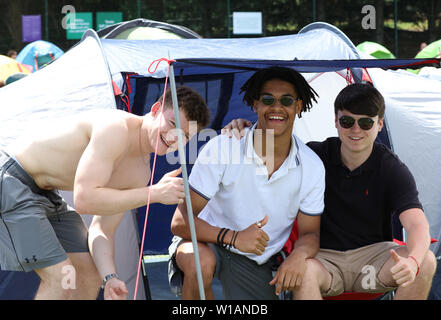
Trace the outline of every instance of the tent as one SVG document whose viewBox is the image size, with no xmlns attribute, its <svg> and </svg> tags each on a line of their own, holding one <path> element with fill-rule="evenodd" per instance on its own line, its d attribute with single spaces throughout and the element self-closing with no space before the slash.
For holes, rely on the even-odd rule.
<svg viewBox="0 0 441 320">
<path fill-rule="evenodd" d="M 357 49 L 374 57 L 378 59 L 395 59 L 395 57 L 387 48 L 382 45 L 378 43 L 369 41 L 366 41 L 361 43 L 356 46 Z"/>
<path fill-rule="evenodd" d="M 243 103 L 238 93 L 241 85 L 257 68 L 273 65 L 285 65 L 300 70 L 320 96 L 319 102 L 295 124 L 295 132 L 303 141 L 320 140 L 337 135 L 333 122 L 333 102 L 338 92 L 351 81 L 361 81 L 365 75 L 360 67 L 378 67 L 367 70 L 373 82 L 385 95 L 387 104 L 386 119 L 387 128 L 383 131 L 383 138 L 408 165 L 414 174 L 431 227 L 432 238 L 441 239 L 441 188 L 439 184 L 441 173 L 437 168 L 441 154 L 441 93 L 441 82 L 429 80 L 397 71 L 383 71 L 381 67 L 389 68 L 399 64 L 405 66 L 416 61 L 388 60 L 360 60 L 358 52 L 350 40 L 336 28 L 324 23 L 314 23 L 304 28 L 296 35 L 258 38 L 159 40 L 132 41 L 128 40 L 102 39 L 92 30 L 87 31 L 80 42 L 56 61 L 40 71 L 0 90 L 0 145 L 4 146 L 12 143 L 32 124 L 99 108 L 118 108 L 139 114 L 147 113 L 151 105 L 162 93 L 167 63 L 155 64 L 156 71 L 149 67 L 154 61 L 164 57 L 174 59 L 173 67 L 176 83 L 193 87 L 206 99 L 212 114 L 210 128 L 217 130 L 234 118 L 243 117 L 255 121 L 255 115 Z M 127 212 L 116 234 L 116 265 L 122 279 L 127 282 L 129 290 L 133 294 L 137 266 L 139 241 L 138 230 L 142 230 L 145 207 L 135 213 Z M 145 254 L 166 254 L 171 239 L 170 222 L 175 206 L 154 205 L 150 208 L 144 249 Z M 178 166 L 177 156 L 159 157 L 154 182 L 166 172 Z M 195 152 L 210 136 L 207 130 L 191 140 L 187 148 L 189 168 L 195 159 Z M 11 287 L 4 285 L 0 297 L 7 295 Z M 432 245 L 432 250 L 439 255 L 439 243 Z M 63 193 L 67 200 L 71 201 L 70 193 Z M 176 160 L 174 165 L 170 165 L 170 159 Z M 27 291 L 13 286 L 15 290 Z M 89 222 L 92 217 L 84 216 Z M 115 86 L 122 90 L 114 91 Z"/>
<path fill-rule="evenodd" d="M 45 65 L 53 61 L 63 55 L 64 51 L 54 44 L 50 42 L 42 40 L 37 40 L 26 45 L 18 54 L 16 59 L 17 61 L 27 65 L 32 66 L 34 72 L 40 69 Z"/>
<path fill-rule="evenodd" d="M 201 38 L 201 36 L 186 27 L 167 23 L 140 18 L 134 20 L 122 22 L 102 29 L 97 32 L 99 37 L 107 39 L 122 39 L 135 40 L 158 39 L 184 39 Z"/>
<path fill-rule="evenodd" d="M 416 58 L 440 58 L 441 56 L 441 39 L 431 43 L 425 47 L 420 51 L 418 53 L 415 57 Z"/>
<path fill-rule="evenodd" d="M 7 78 L 12 75 L 18 73 L 28 74 L 31 73 L 29 66 L 27 66 L 17 61 L 16 60 L 3 55 L 0 55 L 0 80 L 6 81 Z"/>
</svg>

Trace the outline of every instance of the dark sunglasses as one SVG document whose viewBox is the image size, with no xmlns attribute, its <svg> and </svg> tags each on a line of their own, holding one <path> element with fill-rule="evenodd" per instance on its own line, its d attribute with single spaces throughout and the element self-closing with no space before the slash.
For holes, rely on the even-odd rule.
<svg viewBox="0 0 441 320">
<path fill-rule="evenodd" d="M 339 122 L 341 126 L 342 127 L 346 129 L 350 128 L 354 125 L 356 120 L 353 117 L 345 115 L 339 118 Z M 361 118 L 357 120 L 359 127 L 364 130 L 369 130 L 372 128 L 375 121 L 373 119 L 369 118 Z"/>
<path fill-rule="evenodd" d="M 274 96 L 270 95 L 262 95 L 260 99 L 260 100 L 263 104 L 267 106 L 271 106 L 275 104 L 276 102 L 276 100 L 278 100 L 283 106 L 288 107 L 294 104 L 295 101 L 300 100 L 299 98 L 295 99 L 291 96 L 282 96 L 280 99 L 276 99 Z"/>
</svg>

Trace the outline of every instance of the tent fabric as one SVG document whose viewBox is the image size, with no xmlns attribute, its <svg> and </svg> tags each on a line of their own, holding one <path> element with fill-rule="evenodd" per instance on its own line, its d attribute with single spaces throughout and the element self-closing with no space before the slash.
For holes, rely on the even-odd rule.
<svg viewBox="0 0 441 320">
<path fill-rule="evenodd" d="M 440 58 L 441 56 L 441 39 L 431 43 L 424 48 L 420 51 L 419 51 L 415 57 L 416 58 Z"/>
<path fill-rule="evenodd" d="M 3 55 L 0 55 L 0 80 L 6 81 L 7 78 L 12 75 L 18 73 L 28 74 L 32 72 L 30 67 L 19 62 L 14 59 L 8 57 Z"/>
<path fill-rule="evenodd" d="M 16 58 L 17 61 L 22 63 L 33 67 L 33 72 L 37 71 L 45 65 L 60 57 L 60 56 L 64 54 L 64 51 L 54 44 L 50 42 L 42 40 L 37 40 L 26 45 L 19 53 Z"/>
<path fill-rule="evenodd" d="M 119 97 L 115 99 L 112 80 L 130 99 L 133 109 L 141 114 L 145 113 L 162 89 L 167 68 L 167 63 L 161 63 L 154 74 L 149 73 L 148 68 L 156 59 L 169 58 L 177 61 L 174 66 L 177 84 L 186 84 L 196 89 L 207 100 L 212 113 L 212 122 L 218 127 L 239 116 L 252 118 L 253 114 L 249 108 L 244 105 L 239 92 L 241 84 L 254 72 L 246 68 L 252 61 L 267 65 L 289 64 L 293 62 L 315 60 L 315 69 L 303 74 L 321 97 L 311 110 L 295 122 L 295 132 L 305 143 L 312 140 L 321 141 L 328 137 L 338 135 L 334 126 L 333 102 L 339 91 L 347 85 L 348 81 L 360 81 L 361 77 L 356 74 L 366 61 L 356 62 L 348 73 L 349 62 L 360 58 L 359 53 L 347 37 L 334 27 L 319 22 L 303 28 L 299 34 L 275 37 L 218 39 L 197 39 L 131 40 L 100 39 L 93 30 L 87 31 L 79 43 L 54 62 L 38 72 L 0 89 L 0 147 L 16 142 L 25 129 L 31 129 L 33 124 L 63 116 L 73 116 L 79 113 L 98 108 L 117 108 Z M 391 142 L 395 152 L 409 165 L 416 179 L 425 211 L 431 225 L 431 236 L 440 240 L 441 209 L 438 171 L 441 146 L 440 131 L 441 109 L 436 107 L 440 100 L 441 82 L 399 72 L 382 70 L 381 62 L 371 58 L 368 71 L 375 85 L 385 96 L 387 102 L 386 121 Z M 118 230 L 121 237 L 116 239 L 116 246 L 121 246 L 115 259 L 120 276 L 131 285 L 128 291 L 133 292 L 138 260 L 139 243 L 132 213 L 128 212 Z M 154 239 L 147 233 L 147 244 L 170 240 L 169 225 L 173 207 L 158 205 L 149 215 L 162 219 L 149 219 L 149 228 L 156 230 L 169 230 L 156 234 Z M 234 68 L 225 68 L 204 66 L 203 70 L 193 64 L 179 65 L 184 58 L 190 61 L 211 60 L 228 61 L 240 61 Z M 351 60 L 346 64 L 339 65 L 340 71 L 328 73 L 328 64 L 333 60 L 338 61 Z M 168 165 L 156 172 L 157 178 L 172 168 Z M 431 247 L 436 254 L 440 255 L 438 242 Z M 207 141 L 198 136 L 197 147 Z M 127 86 L 130 82 L 134 84 L 129 92 Z M 323 69 L 317 67 L 321 62 Z"/>
<path fill-rule="evenodd" d="M 436 196 L 441 194 L 441 171 L 435 159 L 441 159 L 441 149 L 439 143 L 441 139 L 441 82 L 423 78 L 404 71 L 388 72 L 381 72 L 373 68 L 370 72 L 375 86 L 381 89 L 386 101 L 386 115 L 393 148 L 394 151 L 409 168 L 414 175 L 419 192 L 420 199 L 429 222 L 431 236 L 439 241 L 430 247 L 437 255 L 441 255 L 440 245 L 441 235 L 441 198 Z"/>
<path fill-rule="evenodd" d="M 294 60 L 290 61 L 266 60 L 251 60 L 247 59 L 241 60 L 233 59 L 178 59 L 174 64 L 177 70 L 184 69 L 184 74 L 206 74 L 210 72 L 219 72 L 215 68 L 223 68 L 229 70 L 223 72 L 232 72 L 234 69 L 241 70 L 255 71 L 262 68 L 267 68 L 275 65 L 294 68 L 300 72 L 306 72 L 310 73 L 338 71 L 347 68 L 367 68 L 378 67 L 386 69 L 415 68 L 436 63 L 439 65 L 439 59 L 383 59 L 379 61 L 357 59 L 335 60 Z"/>
<path fill-rule="evenodd" d="M 32 129 L 33 124 L 42 121 L 76 114 L 83 111 L 99 108 L 116 108 L 115 101 L 106 63 L 98 43 L 94 38 L 88 38 L 74 50 L 71 50 L 61 57 L 61 63 L 52 63 L 38 72 L 33 73 L 22 79 L 2 88 L 0 96 L 0 146 L 4 146 L 16 139 L 27 129 Z"/>
<path fill-rule="evenodd" d="M 139 18 L 134 20 L 119 23 L 97 31 L 99 38 L 114 39 L 142 40 L 151 39 L 182 39 L 201 38 L 201 36 L 188 28 L 181 26 L 152 20 Z"/>
<path fill-rule="evenodd" d="M 113 88 L 108 66 L 97 37 L 92 35 L 67 52 L 53 63 L 37 72 L 30 75 L 1 89 L 0 94 L 0 148 L 19 142 L 21 136 L 27 132 L 34 130 L 33 125 L 41 125 L 47 122 L 55 121 L 61 117 L 73 117 L 78 114 L 97 109 L 116 109 L 116 103 Z M 128 288 L 133 295 L 135 284 L 136 262 L 139 252 L 137 235 L 133 220 L 133 214 L 126 212 L 121 225 L 120 230 L 116 235 L 116 248 L 117 266 L 121 278 L 125 280 Z M 62 196 L 73 207 L 73 197 L 71 192 L 62 192 Z M 18 274 L 12 279 L 21 279 L 25 277 L 33 278 L 32 274 Z M 89 224 L 92 217 L 83 215 L 83 219 Z M 144 291 L 140 290 L 138 299 L 145 298 Z M 131 266 L 127 267 L 128 262 L 132 262 Z M 36 290 L 33 286 L 28 290 Z"/>
<path fill-rule="evenodd" d="M 357 49 L 369 55 L 378 59 L 394 59 L 396 58 L 387 48 L 380 44 L 375 42 L 370 41 L 366 41 L 357 45 Z M 426 57 L 420 57 L 423 58 L 428 58 Z"/>
</svg>

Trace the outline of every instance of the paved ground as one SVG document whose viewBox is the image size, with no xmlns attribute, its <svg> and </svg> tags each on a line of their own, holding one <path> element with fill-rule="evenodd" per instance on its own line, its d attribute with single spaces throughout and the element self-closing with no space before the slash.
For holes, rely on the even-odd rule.
<svg viewBox="0 0 441 320">
<path fill-rule="evenodd" d="M 178 300 L 181 298 L 175 296 L 171 291 L 169 286 L 167 273 L 168 267 L 168 261 L 160 261 L 158 262 L 149 262 L 145 264 L 147 273 L 152 300 Z M 215 279 L 212 287 L 215 299 L 219 300 L 223 299 L 222 289 L 219 281 Z"/>
</svg>

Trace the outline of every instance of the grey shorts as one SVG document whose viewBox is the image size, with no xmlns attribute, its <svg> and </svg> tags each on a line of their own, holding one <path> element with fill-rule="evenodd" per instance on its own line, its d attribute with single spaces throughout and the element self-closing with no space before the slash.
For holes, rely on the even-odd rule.
<svg viewBox="0 0 441 320">
<path fill-rule="evenodd" d="M 209 245 L 216 257 L 216 268 L 214 276 L 220 280 L 223 290 L 224 298 L 228 300 L 277 300 L 278 298 L 275 294 L 275 287 L 268 284 L 273 279 L 273 269 L 276 264 L 272 258 L 266 263 L 259 265 L 254 261 L 242 255 L 234 253 L 211 243 Z M 169 262 L 169 283 L 174 293 L 181 293 L 183 275 L 176 263 L 176 250 L 183 240 L 178 237 L 174 237 L 169 248 L 170 259 Z"/>
<path fill-rule="evenodd" d="M 55 190 L 44 190 L 39 188 L 18 162 L 4 152 L 0 150 L 0 269 L 14 271 L 29 271 L 47 267 L 63 261 L 67 258 L 66 252 L 89 252 L 87 240 L 88 231 L 84 222 L 78 213 L 65 202 Z"/>
</svg>

